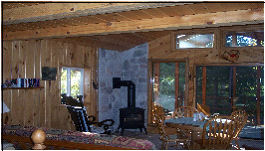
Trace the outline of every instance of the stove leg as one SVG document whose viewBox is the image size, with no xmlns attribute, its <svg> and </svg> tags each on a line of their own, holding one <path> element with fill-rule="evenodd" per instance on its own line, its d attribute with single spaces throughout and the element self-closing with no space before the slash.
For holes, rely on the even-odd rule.
<svg viewBox="0 0 265 151">
<path fill-rule="evenodd" d="M 119 127 L 118 127 L 116 132 L 119 132 L 121 127 L 119 124 Z"/>
<path fill-rule="evenodd" d="M 146 136 L 147 134 L 147 130 L 145 126 L 144 129 Z"/>
<path fill-rule="evenodd" d="M 123 136 L 124 130 L 124 128 L 122 128 L 121 133 L 122 137 Z"/>
</svg>

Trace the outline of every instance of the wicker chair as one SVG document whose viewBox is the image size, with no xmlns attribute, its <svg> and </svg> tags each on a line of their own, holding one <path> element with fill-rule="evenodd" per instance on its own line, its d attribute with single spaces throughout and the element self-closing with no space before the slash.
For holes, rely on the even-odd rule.
<svg viewBox="0 0 265 151">
<path fill-rule="evenodd" d="M 228 117 L 227 118 L 221 117 L 223 118 L 217 117 L 213 117 L 204 124 L 203 131 L 201 135 L 201 139 L 195 141 L 195 144 L 197 145 L 193 145 L 191 149 L 209 149 L 214 150 L 212 149 L 224 150 L 231 149 L 232 146 L 231 143 L 234 138 L 235 134 L 236 135 L 238 127 L 240 126 L 240 122 L 239 122 L 232 118 Z"/>
<path fill-rule="evenodd" d="M 238 141 L 239 140 L 238 136 L 241 131 L 244 127 L 247 122 L 248 117 L 246 111 L 242 110 L 235 110 L 237 111 L 233 111 L 231 115 L 231 119 L 232 118 L 238 122 L 239 122 L 239 127 L 238 125 L 236 134 L 233 139 L 235 140 L 237 150 L 238 149 L 240 149 Z"/>
<path fill-rule="evenodd" d="M 168 149 L 168 144 L 173 142 L 174 143 L 175 143 L 177 148 L 180 143 L 183 143 L 185 149 L 186 147 L 187 149 L 187 145 L 189 141 L 184 135 L 178 135 L 177 129 L 165 127 L 164 121 L 165 119 L 165 114 L 163 108 L 163 107 L 156 105 L 155 104 L 153 112 L 154 120 L 158 127 L 160 136 L 160 141 L 161 139 L 162 143 L 161 149 Z M 173 129 L 173 133 L 171 135 L 170 132 L 172 132 L 172 129 Z"/>
<path fill-rule="evenodd" d="M 202 104 L 197 103 L 197 109 L 200 113 L 201 112 L 208 117 L 212 116 L 211 115 L 209 106 Z"/>
</svg>

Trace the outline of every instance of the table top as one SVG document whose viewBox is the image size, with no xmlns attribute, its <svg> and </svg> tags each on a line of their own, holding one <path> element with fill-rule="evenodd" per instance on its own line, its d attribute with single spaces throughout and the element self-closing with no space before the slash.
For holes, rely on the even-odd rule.
<svg viewBox="0 0 265 151">
<path fill-rule="evenodd" d="M 193 117 L 181 117 L 179 118 L 166 119 L 165 121 L 165 124 L 170 127 L 177 128 L 184 130 L 201 131 L 203 130 L 204 124 L 208 121 L 207 117 L 206 119 L 202 121 L 203 120 L 194 120 Z M 217 122 L 220 123 L 230 122 L 230 120 L 228 120 L 220 118 L 221 119 L 216 119 Z"/>
<path fill-rule="evenodd" d="M 197 127 L 199 127 L 203 128 L 203 126 L 206 122 L 207 120 L 202 121 L 200 120 L 193 120 L 193 118 L 191 117 L 182 117 L 178 118 L 174 118 L 165 120 L 166 125 L 168 123 L 178 124 L 185 125 L 189 125 Z"/>
<path fill-rule="evenodd" d="M 191 117 L 183 117 L 179 118 L 169 119 L 165 120 L 165 124 L 170 127 L 177 128 L 184 130 L 201 131 L 203 130 L 203 127 L 207 120 L 203 121 L 193 121 L 193 118 Z"/>
</svg>

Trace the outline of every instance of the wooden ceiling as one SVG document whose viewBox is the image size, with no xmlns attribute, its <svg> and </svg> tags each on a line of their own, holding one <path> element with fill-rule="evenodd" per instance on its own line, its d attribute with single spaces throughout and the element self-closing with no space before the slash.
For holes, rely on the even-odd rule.
<svg viewBox="0 0 265 151">
<path fill-rule="evenodd" d="M 83 44 L 88 44 L 108 49 L 121 50 L 126 50 L 135 46 L 164 36 L 168 34 L 173 30 L 183 29 L 197 27 L 220 26 L 231 25 L 241 23 L 263 23 L 264 19 L 263 13 L 264 9 L 263 3 L 6 3 L 2 2 L 3 14 L 3 26 L 4 40 L 29 39 L 56 38 L 65 38 L 66 41 L 77 41 Z"/>
<path fill-rule="evenodd" d="M 16 2 L 18 3 L 11 2 L 9 3 L 3 3 L 3 6 L 2 7 L 4 10 L 9 9 L 15 8 L 29 6 L 42 4 L 40 3 L 24 3 Z"/>
</svg>

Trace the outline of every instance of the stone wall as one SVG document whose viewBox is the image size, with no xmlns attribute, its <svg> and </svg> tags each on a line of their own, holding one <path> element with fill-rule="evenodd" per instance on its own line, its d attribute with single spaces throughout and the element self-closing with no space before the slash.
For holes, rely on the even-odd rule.
<svg viewBox="0 0 265 151">
<path fill-rule="evenodd" d="M 113 128 L 116 130 L 119 125 L 119 109 L 127 107 L 127 87 L 122 87 L 119 89 L 112 89 L 112 77 L 119 77 L 123 80 L 130 80 L 135 83 L 136 87 L 136 107 L 139 107 L 145 109 L 145 125 L 147 122 L 147 95 L 148 90 L 147 86 L 148 70 L 148 44 L 143 44 L 138 46 L 122 52 L 110 50 L 101 49 L 99 52 L 99 108 L 99 120 L 102 120 L 110 118 L 114 120 L 115 124 Z"/>
</svg>

